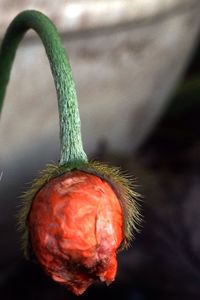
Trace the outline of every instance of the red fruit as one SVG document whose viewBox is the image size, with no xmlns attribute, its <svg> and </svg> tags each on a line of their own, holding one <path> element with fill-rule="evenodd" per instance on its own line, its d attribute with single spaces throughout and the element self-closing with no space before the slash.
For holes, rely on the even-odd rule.
<svg viewBox="0 0 200 300">
<path fill-rule="evenodd" d="M 119 247 L 123 239 L 123 221 L 122 210 L 118 198 L 109 184 L 104 180 L 94 175 L 81 171 L 74 171 L 50 180 L 35 196 L 28 218 L 29 235 L 32 247 L 39 262 L 50 276 L 56 281 L 67 286 L 73 292 L 77 295 L 82 294 L 91 284 L 97 280 L 105 281 L 109 283 L 113 281 L 115 277 L 117 268 L 116 251 Z"/>
</svg>

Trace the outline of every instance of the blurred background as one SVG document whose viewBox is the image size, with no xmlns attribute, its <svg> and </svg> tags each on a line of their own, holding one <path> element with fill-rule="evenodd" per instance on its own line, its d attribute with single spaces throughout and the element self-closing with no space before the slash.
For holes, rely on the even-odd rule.
<svg viewBox="0 0 200 300">
<path fill-rule="evenodd" d="M 0 0 L 0 40 L 14 16 L 23 9 L 37 9 L 48 15 L 58 28 L 69 56 L 77 89 L 82 125 L 84 147 L 90 158 L 95 158 L 118 166 L 132 174 L 136 179 L 138 191 L 143 195 L 142 212 L 144 221 L 129 250 L 119 254 L 119 266 L 116 280 L 109 288 L 100 283 L 90 289 L 80 299 L 120 298 L 130 300 L 160 299 L 164 300 L 193 299 L 200 299 L 200 103 L 200 46 L 199 41 L 200 17 L 200 0 L 194 0 L 90 0 L 60 0 L 54 1 Z M 30 31 L 24 39 L 17 53 L 1 118 L 0 139 L 0 299 L 31 299 L 60 300 L 77 298 L 47 277 L 37 265 L 24 260 L 21 252 L 15 217 L 20 194 L 26 189 L 27 185 L 47 163 L 59 161 L 59 138 L 56 94 L 48 62 L 42 45 L 35 33 Z"/>
</svg>

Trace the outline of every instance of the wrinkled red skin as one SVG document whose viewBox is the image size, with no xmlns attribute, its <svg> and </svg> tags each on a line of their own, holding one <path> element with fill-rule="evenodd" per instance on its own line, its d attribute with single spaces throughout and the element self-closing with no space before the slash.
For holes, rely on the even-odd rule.
<svg viewBox="0 0 200 300">
<path fill-rule="evenodd" d="M 94 175 L 80 171 L 75 171 L 50 180 L 36 195 L 33 201 L 30 213 L 29 212 L 28 222 L 31 244 L 37 259 L 49 275 L 56 281 L 67 286 L 71 291 L 77 295 L 82 294 L 91 284 L 97 280 L 105 281 L 109 283 L 113 281 L 115 277 L 117 268 L 116 251 L 119 247 L 123 239 L 123 220 L 121 207 L 117 197 L 109 184 L 104 180 Z"/>
</svg>

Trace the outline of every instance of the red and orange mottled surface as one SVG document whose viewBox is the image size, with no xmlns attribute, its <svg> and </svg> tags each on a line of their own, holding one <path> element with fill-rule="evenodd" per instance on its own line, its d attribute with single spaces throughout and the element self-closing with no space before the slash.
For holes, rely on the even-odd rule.
<svg viewBox="0 0 200 300">
<path fill-rule="evenodd" d="M 121 207 L 117 197 L 109 184 L 104 180 L 94 175 L 81 171 L 75 171 L 50 180 L 35 196 L 28 219 L 28 223 L 31 243 L 36 257 L 47 273 L 56 281 L 67 286 L 71 291 L 77 295 L 82 294 L 95 280 L 105 281 L 109 283 L 113 281 L 115 277 L 117 268 L 116 251 L 119 247 L 123 239 L 123 220 Z"/>
</svg>

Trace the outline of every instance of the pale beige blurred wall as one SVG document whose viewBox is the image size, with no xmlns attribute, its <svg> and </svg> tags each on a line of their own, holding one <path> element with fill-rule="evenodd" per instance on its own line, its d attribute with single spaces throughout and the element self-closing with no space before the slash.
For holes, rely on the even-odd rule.
<svg viewBox="0 0 200 300">
<path fill-rule="evenodd" d="M 141 144 L 163 111 L 169 97 L 186 66 L 196 42 L 199 29 L 200 1 L 190 0 L 170 0 L 162 1 L 156 0 L 114 1 L 71 1 L 17 1 L 1 0 L 0 5 L 0 31 L 1 37 L 11 19 L 20 11 L 24 9 L 38 9 L 44 12 L 54 21 L 60 32 L 69 55 L 77 88 L 80 107 L 84 145 L 88 153 L 93 154 L 103 140 L 112 151 L 126 152 L 136 149 Z M 25 38 L 18 51 L 14 66 L 1 120 L 0 133 L 0 161 L 2 169 L 7 168 L 9 164 L 17 164 L 27 156 L 38 152 L 41 157 L 57 159 L 59 150 L 58 131 L 58 120 L 55 90 L 47 59 L 42 44 L 36 35 L 32 33 Z M 45 148 L 42 144 L 48 144 L 48 153 L 44 154 Z"/>
</svg>

